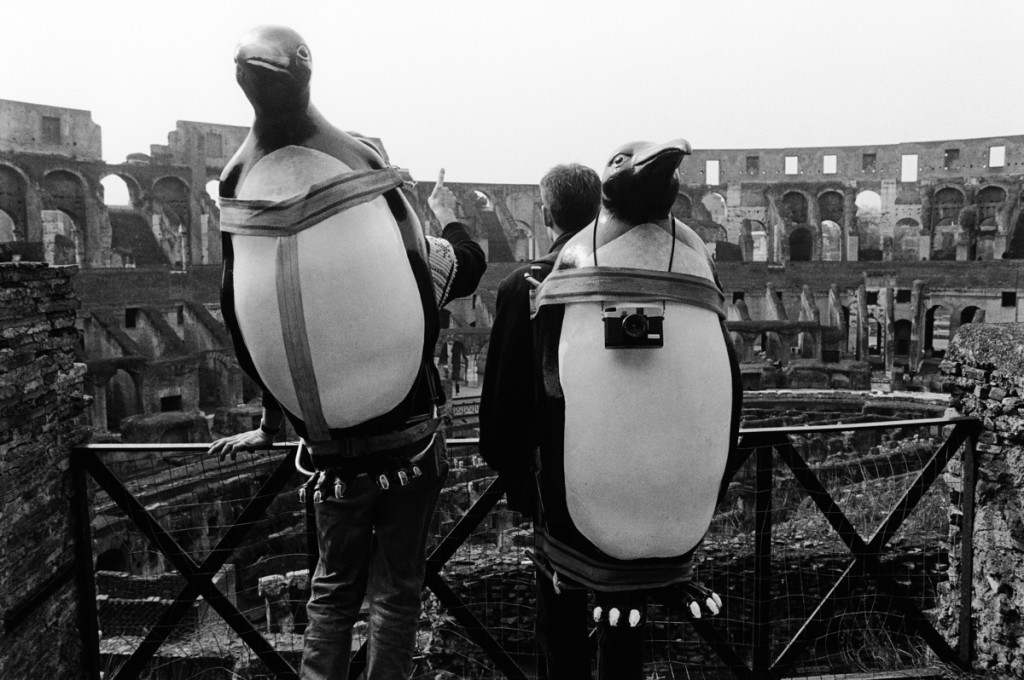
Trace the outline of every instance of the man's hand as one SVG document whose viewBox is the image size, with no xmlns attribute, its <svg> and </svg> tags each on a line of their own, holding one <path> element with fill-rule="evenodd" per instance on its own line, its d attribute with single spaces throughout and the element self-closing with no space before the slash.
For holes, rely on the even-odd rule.
<svg viewBox="0 0 1024 680">
<path fill-rule="evenodd" d="M 273 437 L 267 434 L 260 428 L 254 430 L 223 438 L 213 442 L 208 450 L 208 454 L 218 455 L 220 462 L 230 455 L 232 460 L 236 460 L 238 451 L 249 450 L 267 447 L 273 443 Z"/>
<path fill-rule="evenodd" d="M 440 223 L 442 229 L 449 224 L 456 221 L 455 210 L 457 203 L 455 196 L 450 190 L 444 186 L 445 169 L 441 168 L 434 188 L 428 199 L 428 205 Z"/>
</svg>

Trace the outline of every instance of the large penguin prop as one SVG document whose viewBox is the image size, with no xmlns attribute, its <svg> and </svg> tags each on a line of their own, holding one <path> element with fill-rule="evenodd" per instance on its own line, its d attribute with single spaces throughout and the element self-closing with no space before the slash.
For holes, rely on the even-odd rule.
<svg viewBox="0 0 1024 680">
<path fill-rule="evenodd" d="M 692 582 L 692 555 L 707 531 L 736 454 L 742 391 L 737 359 L 724 323 L 723 296 L 713 263 L 699 235 L 669 213 L 680 188 L 675 170 L 690 149 L 684 139 L 664 144 L 630 143 L 615 151 L 604 170 L 602 208 L 595 223 L 583 229 L 564 246 L 552 272 L 535 292 L 533 328 L 539 355 L 541 412 L 538 475 L 540 506 L 535 560 L 559 583 L 588 588 L 597 594 L 595 617 L 613 623 L 629 609 L 629 625 L 638 625 L 645 592 L 682 602 L 695 617 L 718 612 L 719 596 Z"/>
<path fill-rule="evenodd" d="M 299 34 L 285 27 L 263 26 L 244 34 L 235 49 L 236 80 L 256 111 L 250 133 L 222 173 L 220 187 L 224 261 L 222 308 L 242 368 L 282 406 L 298 434 L 311 444 L 342 441 L 406 429 L 413 420 L 432 420 L 432 352 L 438 333 L 437 311 L 421 226 L 401 190 L 403 179 L 370 144 L 332 126 L 310 102 L 311 53 Z"/>
</svg>

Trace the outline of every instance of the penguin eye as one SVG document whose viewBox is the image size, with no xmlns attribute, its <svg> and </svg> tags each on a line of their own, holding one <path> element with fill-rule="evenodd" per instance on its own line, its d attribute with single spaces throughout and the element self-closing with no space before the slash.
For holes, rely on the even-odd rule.
<svg viewBox="0 0 1024 680">
<path fill-rule="evenodd" d="M 620 165 L 627 160 L 629 156 L 625 154 L 618 154 L 611 160 L 611 165 L 616 166 Z"/>
<path fill-rule="evenodd" d="M 309 60 L 311 57 L 309 49 L 306 45 L 301 45 L 297 48 L 296 53 L 297 57 L 303 60 Z"/>
</svg>

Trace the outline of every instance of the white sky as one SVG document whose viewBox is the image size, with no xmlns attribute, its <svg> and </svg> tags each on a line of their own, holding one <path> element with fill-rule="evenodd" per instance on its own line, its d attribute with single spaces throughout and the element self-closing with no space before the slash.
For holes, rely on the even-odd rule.
<svg viewBox="0 0 1024 680">
<path fill-rule="evenodd" d="M 661 141 L 684 136 L 696 149 L 859 145 L 1024 134 L 1024 0 L 773 0 L 590 0 L 519 0 L 515 2 L 392 0 L 172 0 L 158 3 L 145 0 L 18 0 L 16 12 L 6 12 L 0 50 L 0 98 L 90 110 L 103 132 L 104 159 L 114 164 L 165 140 L 178 119 L 249 126 L 252 110 L 234 81 L 233 50 L 237 37 L 255 25 L 279 22 L 303 34 L 314 56 L 313 101 L 336 126 L 382 138 L 394 163 L 409 168 L 417 181 L 430 181 L 442 165 L 451 181 L 534 183 L 553 164 L 577 160 L 599 169 L 613 148 L 634 138 Z"/>
</svg>

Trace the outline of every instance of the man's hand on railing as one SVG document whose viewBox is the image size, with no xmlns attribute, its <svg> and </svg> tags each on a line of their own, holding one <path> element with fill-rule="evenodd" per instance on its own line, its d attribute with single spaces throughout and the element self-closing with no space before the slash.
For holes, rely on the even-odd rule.
<svg viewBox="0 0 1024 680">
<path fill-rule="evenodd" d="M 218 455 L 221 462 L 230 454 L 232 461 L 237 460 L 238 451 L 244 451 L 267 447 L 273 444 L 273 435 L 266 432 L 260 428 L 217 440 L 211 444 L 208 453 Z"/>
</svg>

